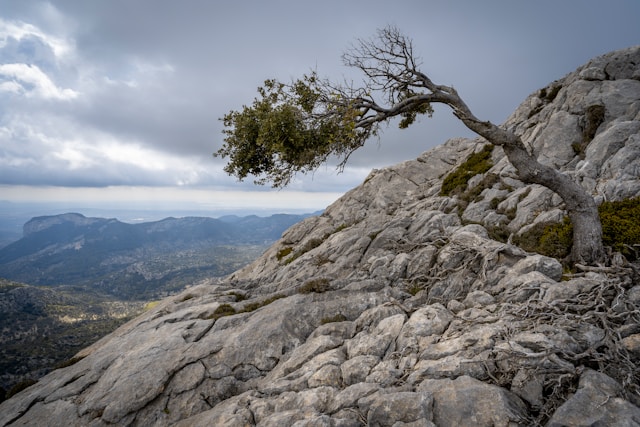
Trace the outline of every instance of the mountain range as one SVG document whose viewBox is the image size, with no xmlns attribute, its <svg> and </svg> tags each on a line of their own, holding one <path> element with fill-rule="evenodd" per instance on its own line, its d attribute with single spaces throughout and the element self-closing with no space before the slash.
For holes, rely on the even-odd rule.
<svg viewBox="0 0 640 427">
<path fill-rule="evenodd" d="M 202 282 L 163 300 L 74 356 L 73 360 L 0 404 L 0 427 L 13 425 L 128 426 L 293 426 L 297 427 L 416 426 L 550 426 L 636 426 L 640 417 L 640 265 L 611 248 L 610 264 L 565 266 L 561 257 L 524 243 L 550 240 L 567 215 L 563 200 L 547 188 L 522 182 L 500 147 L 490 148 L 484 139 L 453 138 L 407 162 L 377 170 L 321 213 L 294 224 L 256 260 L 220 280 Z M 581 185 L 598 202 L 640 202 L 640 45 L 600 56 L 531 94 L 501 126 L 515 132 L 541 164 L 551 165 Z M 459 192 L 447 193 L 442 186 L 452 173 L 466 177 Z M 596 124 L 586 118 L 595 105 L 602 114 Z M 474 168 L 477 153 L 484 153 L 487 168 Z M 556 239 L 551 246 L 566 246 Z"/>
<path fill-rule="evenodd" d="M 69 213 L 59 215 L 36 217 L 24 224 L 22 238 L 0 249 L 0 277 L 33 285 L 48 286 L 77 286 L 111 295 L 119 299 L 151 299 L 179 290 L 204 278 L 226 275 L 255 258 L 288 227 L 308 216 L 279 214 L 267 217 L 249 216 L 226 216 L 218 219 L 202 217 L 168 218 L 160 221 L 132 224 L 105 218 L 89 218 L 77 213 Z"/>
<path fill-rule="evenodd" d="M 0 388 L 10 391 L 15 386 L 33 381 L 136 315 L 155 300 L 206 280 L 231 273 L 256 258 L 291 225 L 310 215 L 277 214 L 268 217 L 227 215 L 218 219 L 202 217 L 168 218 L 158 221 L 130 224 L 114 219 L 87 217 L 75 212 L 57 215 L 35 217 L 24 224 L 22 238 L 0 249 Z"/>
</svg>

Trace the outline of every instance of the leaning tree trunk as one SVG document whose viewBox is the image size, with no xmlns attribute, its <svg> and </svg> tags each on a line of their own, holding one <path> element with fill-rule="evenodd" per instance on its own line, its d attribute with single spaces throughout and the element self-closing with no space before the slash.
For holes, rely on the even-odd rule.
<svg viewBox="0 0 640 427">
<path fill-rule="evenodd" d="M 507 144 L 502 146 L 508 158 L 517 170 L 520 178 L 525 182 L 543 185 L 558 194 L 563 200 L 573 227 L 573 244 L 571 254 L 571 261 L 579 264 L 593 265 L 603 261 L 604 257 L 604 251 L 602 241 L 602 229 L 598 209 L 594 199 L 578 184 L 566 175 L 553 168 L 539 163 L 533 156 L 529 154 L 521 143 L 514 146 Z"/>
<path fill-rule="evenodd" d="M 604 260 L 605 254 L 602 241 L 602 229 L 598 209 L 594 199 L 578 184 L 569 177 L 556 169 L 539 163 L 526 149 L 521 139 L 514 133 L 503 129 L 489 122 L 483 122 L 475 118 L 459 97 L 453 104 L 455 114 L 468 128 L 484 137 L 491 143 L 502 147 L 512 165 L 516 168 L 519 177 L 523 182 L 542 185 L 557 193 L 563 200 L 573 226 L 573 245 L 571 255 L 571 262 L 589 265 L 599 264 Z"/>
<path fill-rule="evenodd" d="M 404 117 L 400 127 L 406 127 L 414 121 L 417 114 L 432 113 L 431 103 L 442 103 L 452 108 L 454 113 L 468 128 L 486 139 L 489 143 L 501 146 L 523 182 L 543 185 L 558 194 L 563 200 L 573 225 L 573 245 L 571 257 L 573 262 L 591 265 L 601 263 L 605 257 L 602 241 L 602 230 L 598 210 L 594 200 L 583 188 L 566 175 L 551 167 L 541 164 L 527 150 L 521 139 L 514 133 L 488 122 L 478 120 L 453 87 L 435 84 L 428 76 L 418 70 L 411 43 L 394 28 L 390 27 L 380 33 L 378 41 L 361 41 L 359 46 L 344 56 L 346 64 L 361 69 L 372 82 L 365 90 L 338 89 L 337 93 L 345 96 L 335 97 L 336 88 L 326 84 L 326 103 L 333 106 L 328 111 L 348 111 L 358 118 L 355 124 L 356 128 L 364 130 L 362 139 L 375 132 L 375 125 L 397 115 Z M 392 106 L 386 107 L 377 104 L 370 94 L 370 89 L 381 90 Z"/>
</svg>

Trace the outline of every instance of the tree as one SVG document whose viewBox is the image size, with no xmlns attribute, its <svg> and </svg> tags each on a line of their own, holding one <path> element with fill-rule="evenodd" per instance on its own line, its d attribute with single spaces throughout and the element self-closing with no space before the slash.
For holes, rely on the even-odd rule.
<svg viewBox="0 0 640 427">
<path fill-rule="evenodd" d="M 339 158 L 339 168 L 343 168 L 351 154 L 380 131 L 380 126 L 396 117 L 400 117 L 399 128 L 405 128 L 414 123 L 419 115 L 432 115 L 434 103 L 445 104 L 453 110 L 453 114 L 471 130 L 484 138 L 490 143 L 501 147 L 524 183 L 543 185 L 556 193 L 563 199 L 573 226 L 572 262 L 591 265 L 603 261 L 602 229 L 595 201 L 583 188 L 566 175 L 551 167 L 541 164 L 526 148 L 520 137 L 513 132 L 476 117 L 453 87 L 435 84 L 420 68 L 419 59 L 414 55 L 412 42 L 393 26 L 378 31 L 376 37 L 368 40 L 360 40 L 342 56 L 344 63 L 361 71 L 365 77 L 363 85 L 358 87 L 346 82 L 339 85 L 318 77 L 315 71 L 287 85 L 276 80 L 267 80 L 251 106 L 243 106 L 242 111 L 232 111 L 223 117 L 225 145 L 213 155 L 229 159 L 224 171 L 241 179 L 254 175 L 258 184 L 269 182 L 275 187 L 286 186 L 295 173 L 313 171 L 332 156 Z"/>
</svg>

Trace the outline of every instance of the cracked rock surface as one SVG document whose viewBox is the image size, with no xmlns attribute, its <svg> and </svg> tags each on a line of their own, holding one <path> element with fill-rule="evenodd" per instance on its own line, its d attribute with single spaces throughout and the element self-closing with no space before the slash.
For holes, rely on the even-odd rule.
<svg viewBox="0 0 640 427">
<path fill-rule="evenodd" d="M 468 203 L 439 194 L 444 176 L 473 152 L 482 149 L 483 140 L 457 138 L 432 149 L 415 160 L 372 172 L 366 180 L 323 212 L 292 227 L 255 262 L 228 277 L 200 283 L 164 301 L 78 354 L 78 363 L 55 371 L 0 405 L 0 425 L 129 426 L 424 426 L 637 425 L 640 421 L 638 356 L 640 352 L 640 281 L 633 268 L 598 269 L 564 277 L 561 262 L 491 238 L 489 231 L 498 225 L 514 236 L 537 222 L 563 217 L 563 202 L 546 188 L 521 183 L 500 149 L 494 149 L 490 172 L 499 178 Z M 554 165 L 580 182 L 598 200 L 616 200 L 640 196 L 640 46 L 603 55 L 527 98 L 503 126 L 516 130 L 541 161 Z M 604 113 L 596 120 L 591 112 L 596 104 Z M 470 187 L 484 181 L 481 175 L 470 180 Z"/>
</svg>

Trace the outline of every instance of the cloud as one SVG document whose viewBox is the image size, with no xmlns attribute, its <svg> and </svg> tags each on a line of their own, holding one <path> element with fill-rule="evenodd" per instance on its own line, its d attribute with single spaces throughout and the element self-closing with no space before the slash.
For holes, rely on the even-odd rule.
<svg viewBox="0 0 640 427">
<path fill-rule="evenodd" d="M 315 68 L 323 76 L 338 80 L 344 77 L 358 83 L 361 76 L 343 67 L 339 55 L 357 38 L 367 38 L 384 25 L 397 25 L 414 40 L 414 49 L 422 55 L 424 68 L 437 82 L 454 85 L 479 117 L 501 123 L 528 94 L 569 72 L 595 55 L 640 41 L 640 29 L 635 22 L 640 6 L 624 0 L 614 0 L 604 9 L 597 0 L 586 0 L 580 9 L 551 0 L 506 3 L 500 0 L 448 2 L 405 0 L 396 6 L 380 0 L 346 2 L 337 0 L 311 3 L 282 0 L 237 2 L 146 0 L 114 0 L 95 2 L 77 0 L 29 1 L 0 0 L 0 184 L 108 188 L 112 186 L 146 186 L 267 192 L 269 187 L 255 187 L 251 179 L 241 183 L 223 173 L 223 161 L 210 156 L 222 145 L 222 124 L 218 119 L 230 110 L 252 103 L 257 88 L 266 78 L 292 79 Z M 432 119 L 425 118 L 408 130 L 398 130 L 393 123 L 381 136 L 353 154 L 345 173 L 337 175 L 332 164 L 293 180 L 291 187 L 300 192 L 343 192 L 363 181 L 370 170 L 413 158 L 452 137 L 472 135 L 444 108 L 438 108 Z"/>
<path fill-rule="evenodd" d="M 26 64 L 2 64 L 0 67 L 0 80 L 4 80 L 0 85 L 0 91 L 4 90 L 16 94 L 24 94 L 27 98 L 34 97 L 39 97 L 45 99 L 53 99 L 64 100 L 73 99 L 78 96 L 78 92 L 71 89 L 61 88 L 57 87 L 52 81 L 38 66 Z"/>
<path fill-rule="evenodd" d="M 72 43 L 65 39 L 54 35 L 48 34 L 43 31 L 36 26 L 25 22 L 8 21 L 0 18 L 0 49 L 5 50 L 9 45 L 23 42 L 30 43 L 33 39 L 41 41 L 44 45 L 49 46 L 56 57 L 62 57 L 68 55 L 73 51 L 74 47 Z M 9 53 L 12 50 L 8 49 Z"/>
</svg>

